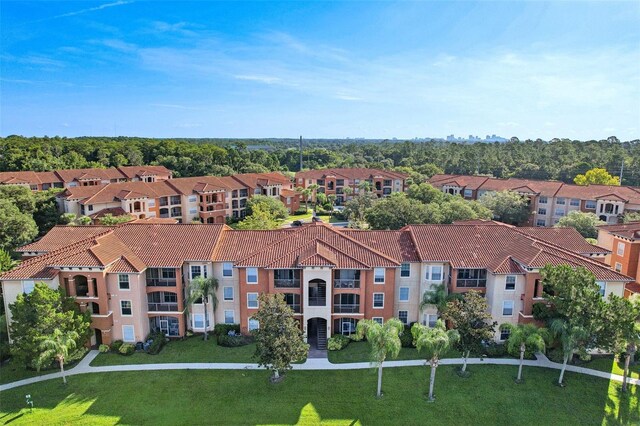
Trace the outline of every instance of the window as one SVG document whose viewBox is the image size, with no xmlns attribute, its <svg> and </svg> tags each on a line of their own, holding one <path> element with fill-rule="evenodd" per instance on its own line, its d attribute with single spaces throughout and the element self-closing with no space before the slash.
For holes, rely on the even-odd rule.
<svg viewBox="0 0 640 426">
<path fill-rule="evenodd" d="M 127 300 L 123 300 L 120 302 L 121 308 L 121 315 L 124 316 L 131 316 L 132 314 L 132 305 L 131 301 Z"/>
<path fill-rule="evenodd" d="M 224 264 L 223 262 L 223 277 L 232 277 L 233 275 L 233 264 L 229 262 L 225 262 Z"/>
<path fill-rule="evenodd" d="M 606 290 L 606 283 L 601 281 L 596 281 L 596 283 L 599 287 L 599 293 L 600 293 L 602 297 L 604 297 Z"/>
<path fill-rule="evenodd" d="M 195 214 L 197 213 L 197 209 L 196 208 L 192 208 L 190 209 L 189 210 L 189 214 Z"/>
<path fill-rule="evenodd" d="M 426 280 L 429 281 L 441 281 L 442 279 L 442 266 L 438 265 L 431 265 L 433 266 L 428 266 L 426 269 Z"/>
<path fill-rule="evenodd" d="M 622 242 L 618 242 L 617 247 L 617 255 L 622 256 L 624 255 L 625 249 L 625 243 Z"/>
<path fill-rule="evenodd" d="M 224 320 L 225 324 L 234 324 L 235 322 L 235 314 L 233 310 L 225 310 L 224 313 Z"/>
<path fill-rule="evenodd" d="M 250 318 L 248 322 L 248 330 L 251 331 L 259 329 L 259 321 L 255 319 L 251 318 Z"/>
<path fill-rule="evenodd" d="M 508 275 L 510 276 L 506 276 L 506 281 L 505 290 L 515 290 L 516 278 L 516 276 Z"/>
<path fill-rule="evenodd" d="M 195 195 L 190 195 L 188 198 L 188 202 L 196 202 L 197 200 L 197 196 Z"/>
<path fill-rule="evenodd" d="M 383 268 L 374 268 L 374 283 L 384 283 L 385 281 L 385 269 Z"/>
<path fill-rule="evenodd" d="M 148 206 L 151 207 L 155 207 L 155 201 L 156 200 L 152 199 L 148 201 Z"/>
<path fill-rule="evenodd" d="M 375 322 L 380 323 L 378 324 L 383 325 L 383 317 L 374 317 L 371 319 Z"/>
<path fill-rule="evenodd" d="M 247 307 L 250 308 L 256 308 L 256 310 L 259 306 L 258 295 L 258 293 L 247 293 Z"/>
<path fill-rule="evenodd" d="M 457 287 L 486 287 L 486 269 L 459 269 L 457 273 L 457 277 L 456 284 Z"/>
<path fill-rule="evenodd" d="M 199 265 L 191 265 L 190 269 L 191 277 L 192 280 L 202 275 L 202 267 Z"/>
<path fill-rule="evenodd" d="M 24 293 L 28 294 L 32 292 L 35 286 L 35 282 L 30 280 L 26 280 L 28 281 L 23 281 L 23 293 Z"/>
<path fill-rule="evenodd" d="M 547 212 L 546 208 L 539 208 L 538 210 L 538 214 L 541 215 L 546 215 L 547 213 Z"/>
<path fill-rule="evenodd" d="M 435 327 L 438 318 L 436 314 L 424 314 L 423 317 L 423 325 L 425 325 L 431 328 Z"/>
<path fill-rule="evenodd" d="M 579 206 L 580 204 L 580 200 L 578 199 L 571 199 L 570 201 L 570 205 L 573 206 Z"/>
<path fill-rule="evenodd" d="M 514 302 L 513 300 L 506 300 L 504 301 L 503 302 L 502 315 L 505 316 L 513 316 Z"/>
<path fill-rule="evenodd" d="M 556 203 L 558 205 L 565 205 L 565 199 L 563 198 L 557 198 Z"/>
<path fill-rule="evenodd" d="M 588 209 L 596 209 L 596 201 L 592 200 L 587 200 L 585 203 L 585 208 Z"/>
<path fill-rule="evenodd" d="M 247 268 L 246 271 L 246 282 L 250 284 L 257 284 L 258 280 L 257 268 Z"/>
<path fill-rule="evenodd" d="M 539 199 L 539 204 L 546 204 L 547 202 L 547 197 L 545 196 L 540 196 Z"/>
<path fill-rule="evenodd" d="M 409 301 L 409 287 L 400 287 L 399 292 L 399 301 L 401 302 L 405 302 Z"/>
<path fill-rule="evenodd" d="M 402 263 L 401 266 L 401 277 L 410 277 L 410 263 Z"/>
<path fill-rule="evenodd" d="M 621 272 L 622 268 L 622 264 L 618 262 L 615 262 L 615 271 L 617 272 Z"/>
<path fill-rule="evenodd" d="M 193 328 L 196 329 L 203 329 L 204 327 L 204 314 L 193 314 Z M 207 327 L 210 325 L 209 321 L 207 321 Z"/>
<path fill-rule="evenodd" d="M 383 308 L 384 306 L 384 293 L 374 293 L 373 296 L 373 307 L 376 308 Z"/>
<path fill-rule="evenodd" d="M 564 216 L 564 208 L 556 208 L 555 213 L 556 216 Z"/>
<path fill-rule="evenodd" d="M 226 301 L 233 301 L 234 299 L 234 291 L 233 287 L 227 286 L 223 288 L 223 300 Z"/>
<path fill-rule="evenodd" d="M 500 330 L 500 340 L 503 341 L 508 339 L 510 335 L 510 329 L 505 328 Z"/>
<path fill-rule="evenodd" d="M 130 288 L 129 275 L 127 274 L 119 274 L 118 278 L 119 282 L 119 289 L 124 290 L 129 290 Z"/>
<path fill-rule="evenodd" d="M 134 326 L 132 325 L 123 325 L 122 328 L 123 339 L 121 339 L 125 342 L 135 342 L 135 333 Z"/>
<path fill-rule="evenodd" d="M 465 189 L 464 192 L 464 197 L 467 198 L 471 198 L 472 196 L 472 190 L 468 189 Z"/>
<path fill-rule="evenodd" d="M 546 226 L 546 221 L 543 219 L 538 219 L 536 222 L 536 226 L 542 227 Z"/>
<path fill-rule="evenodd" d="M 403 324 L 407 325 L 408 323 L 408 311 L 404 310 L 400 310 L 402 311 L 398 311 L 398 318 Z"/>
</svg>

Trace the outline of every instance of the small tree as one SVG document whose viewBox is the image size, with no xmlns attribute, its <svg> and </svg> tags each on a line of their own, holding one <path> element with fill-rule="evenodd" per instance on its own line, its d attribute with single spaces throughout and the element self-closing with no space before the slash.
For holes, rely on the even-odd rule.
<svg viewBox="0 0 640 426">
<path fill-rule="evenodd" d="M 304 197 L 305 207 L 306 211 L 308 211 L 308 204 L 309 198 L 312 194 L 312 190 L 308 187 L 297 187 L 296 186 L 295 191 Z"/>
<path fill-rule="evenodd" d="M 593 184 L 606 185 L 610 185 L 619 186 L 620 182 L 619 177 L 615 177 L 608 173 L 606 169 L 602 168 L 594 168 L 589 170 L 584 174 L 578 174 L 574 179 L 575 184 L 583 186 Z"/>
<path fill-rule="evenodd" d="M 286 219 L 288 216 L 288 211 L 286 207 L 279 199 L 264 195 L 255 195 L 247 201 L 247 214 L 252 215 L 257 208 L 262 211 L 266 211 L 275 219 Z"/>
<path fill-rule="evenodd" d="M 626 392 L 627 390 L 628 375 L 630 362 L 634 357 L 640 342 L 640 298 L 636 295 L 631 300 L 619 297 L 612 294 L 609 298 L 607 305 L 605 322 L 606 332 L 604 333 L 608 338 L 608 343 L 606 346 L 616 354 L 624 353 L 624 366 L 622 390 Z"/>
<path fill-rule="evenodd" d="M 411 330 L 416 346 L 419 352 L 424 352 L 431 369 L 429 384 L 429 392 L 428 396 L 430 402 L 435 400 L 433 392 L 436 372 L 441 356 L 453 346 L 460 338 L 459 333 L 455 330 L 446 330 L 443 320 L 437 320 L 435 327 L 431 328 L 417 323 L 414 324 Z"/>
<path fill-rule="evenodd" d="M 564 386 L 563 379 L 567 364 L 577 350 L 581 348 L 582 342 L 589 337 L 588 331 L 584 328 L 578 325 L 573 325 L 567 320 L 561 318 L 557 318 L 551 321 L 550 329 L 556 339 L 560 340 L 563 356 L 563 362 L 558 382 L 559 386 Z"/>
<path fill-rule="evenodd" d="M 39 347 L 42 351 L 39 356 L 37 362 L 38 372 L 42 365 L 55 359 L 59 364 L 64 384 L 66 385 L 67 383 L 64 367 L 64 361 L 68 358 L 70 350 L 75 349 L 77 344 L 76 341 L 79 337 L 78 333 L 71 331 L 63 332 L 59 329 L 54 329 L 52 336 L 44 337 Z"/>
<path fill-rule="evenodd" d="M 568 215 L 561 218 L 555 226 L 556 227 L 570 227 L 574 228 L 585 238 L 597 238 L 598 232 L 597 226 L 605 224 L 605 222 L 599 220 L 598 216 L 593 213 L 589 213 L 578 211 L 570 211 Z"/>
<path fill-rule="evenodd" d="M 209 321 L 208 318 L 208 305 L 211 304 L 214 313 L 218 303 L 216 292 L 219 286 L 218 280 L 212 277 L 206 278 L 199 276 L 191 282 L 189 290 L 189 295 L 186 302 L 186 311 L 188 312 L 192 304 L 196 303 L 197 301 L 201 299 L 203 304 L 205 325 L 204 340 L 208 340 L 208 332 L 207 325 Z"/>
<path fill-rule="evenodd" d="M 359 321 L 356 328 L 356 332 L 359 338 L 365 337 L 369 343 L 371 348 L 371 362 L 378 366 L 378 370 L 377 397 L 381 397 L 382 375 L 383 363 L 388 356 L 395 358 L 397 357 L 401 348 L 400 334 L 404 331 L 404 326 L 402 322 L 395 318 L 391 318 L 382 325 L 375 321 L 366 319 Z"/>
<path fill-rule="evenodd" d="M 480 198 L 479 203 L 483 206 L 492 211 L 495 218 L 500 221 L 505 223 L 518 225 L 526 222 L 529 217 L 530 212 L 527 198 L 513 191 L 501 191 L 499 192 L 487 192 Z"/>
<path fill-rule="evenodd" d="M 544 351 L 546 346 L 545 342 L 548 338 L 547 330 L 543 328 L 539 328 L 532 324 L 515 324 L 506 323 L 501 325 L 502 330 L 509 330 L 510 332 L 507 342 L 508 351 L 513 354 L 519 351 L 520 359 L 516 383 L 522 383 L 522 371 L 525 352 L 534 353 Z"/>
<path fill-rule="evenodd" d="M 133 220 L 135 218 L 132 216 L 127 214 L 118 216 L 113 216 L 110 212 L 99 218 L 100 225 L 109 226 L 116 225 L 128 222 Z"/>
<path fill-rule="evenodd" d="M 481 346 L 482 342 L 491 340 L 494 336 L 496 323 L 492 321 L 492 317 L 489 311 L 489 307 L 485 299 L 482 294 L 476 291 L 469 291 L 464 294 L 463 300 L 452 300 L 447 303 L 443 316 L 446 321 L 450 321 L 454 329 L 458 331 L 460 338 L 454 346 L 463 353 L 463 364 L 461 372 L 464 376 L 466 372 L 467 360 L 472 350 L 476 350 Z"/>
<path fill-rule="evenodd" d="M 422 310 L 429 306 L 435 306 L 437 309 L 438 315 L 443 315 L 446 309 L 448 303 L 454 300 L 462 300 L 463 295 L 459 293 L 447 293 L 445 284 L 440 284 L 436 285 L 433 285 L 431 290 L 424 291 L 420 305 L 420 309 Z"/>
<path fill-rule="evenodd" d="M 255 206 L 251 215 L 244 217 L 246 218 L 237 224 L 237 229 L 244 230 L 265 230 L 276 229 L 279 227 L 279 223 L 275 219 L 272 214 L 261 206 Z"/>
<path fill-rule="evenodd" d="M 283 373 L 291 369 L 291 363 L 304 358 L 310 346 L 304 342 L 303 335 L 298 322 L 294 317 L 294 312 L 286 303 L 282 294 L 261 294 L 259 298 L 259 310 L 252 318 L 258 321 L 259 327 L 255 332 L 256 348 L 255 356 L 261 365 L 273 372 L 272 381 L 279 381 Z"/>
</svg>

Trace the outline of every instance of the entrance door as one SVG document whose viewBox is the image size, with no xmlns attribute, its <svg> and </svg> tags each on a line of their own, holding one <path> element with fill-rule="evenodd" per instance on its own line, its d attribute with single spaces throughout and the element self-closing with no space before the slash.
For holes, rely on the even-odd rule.
<svg viewBox="0 0 640 426">
<path fill-rule="evenodd" d="M 96 346 L 100 346 L 102 343 L 102 331 L 98 329 L 95 329 L 95 342 Z"/>
<path fill-rule="evenodd" d="M 168 320 L 164 319 L 160 319 L 162 320 L 159 320 L 159 327 L 161 332 L 166 335 L 169 335 L 169 324 Z"/>
</svg>

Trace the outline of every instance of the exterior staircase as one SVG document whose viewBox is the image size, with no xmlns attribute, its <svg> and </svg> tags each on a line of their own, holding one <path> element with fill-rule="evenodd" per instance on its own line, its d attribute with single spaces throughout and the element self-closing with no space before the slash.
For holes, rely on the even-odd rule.
<svg viewBox="0 0 640 426">
<path fill-rule="evenodd" d="M 326 324 L 320 324 L 317 331 L 317 348 L 320 350 L 326 350 L 327 348 L 327 339 Z"/>
</svg>

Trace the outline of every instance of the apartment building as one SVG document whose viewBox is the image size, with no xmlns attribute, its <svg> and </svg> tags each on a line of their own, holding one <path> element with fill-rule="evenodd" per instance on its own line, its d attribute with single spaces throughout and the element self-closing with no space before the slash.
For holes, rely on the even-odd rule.
<svg viewBox="0 0 640 426">
<path fill-rule="evenodd" d="M 631 294 L 640 293 L 640 222 L 632 222 L 627 224 L 607 225 L 600 226 L 598 230 L 598 245 L 609 250 L 610 254 L 606 258 L 606 264 L 616 271 L 633 278 L 635 282 L 627 283 L 625 296 L 629 297 Z"/>
<path fill-rule="evenodd" d="M 318 185 L 316 192 L 324 193 L 328 195 L 333 193 L 336 197 L 336 205 L 340 206 L 360 192 L 360 187 L 363 182 L 368 182 L 370 186 L 371 191 L 379 197 L 387 196 L 395 192 L 402 192 L 406 190 L 407 184 L 406 185 L 407 174 L 385 170 L 358 168 L 336 168 L 332 169 L 311 170 L 296 173 L 295 178 L 297 186 L 304 187 L 308 187 L 313 184 Z M 311 198 L 315 199 L 315 192 Z"/>
<path fill-rule="evenodd" d="M 66 188 L 101 185 L 120 182 L 154 182 L 172 179 L 172 172 L 163 166 L 119 166 L 121 167 L 103 169 L 97 168 L 75 169 L 65 169 L 47 172 L 19 171 L 0 172 L 0 185 L 16 185 L 28 187 L 32 190 L 47 190 L 51 188 Z"/>
<path fill-rule="evenodd" d="M 221 177 L 209 176 L 180 178 L 155 182 L 124 182 L 88 187 L 78 187 L 68 188 L 59 194 L 57 198 L 60 211 L 98 218 L 101 211 L 132 215 L 139 219 L 152 218 L 172 218 L 180 222 L 190 222 L 196 220 L 206 223 L 225 223 L 226 218 L 241 218 L 245 216 L 247 200 L 254 195 L 264 195 L 281 199 L 291 214 L 300 207 L 300 195 L 294 192 L 292 182 L 280 172 L 243 174 Z"/>
<path fill-rule="evenodd" d="M 44 238 L 20 249 L 27 259 L 15 269 L 0 276 L 6 308 L 22 292 L 30 292 L 39 280 L 54 288 L 62 287 L 77 300 L 81 309 L 92 311 L 93 344 L 106 343 L 119 339 L 130 342 L 142 341 L 151 330 L 160 330 L 170 337 L 182 337 L 187 330 L 202 331 L 220 323 L 238 323 L 245 334 L 260 326 L 253 318 L 259 307 L 260 293 L 282 293 L 298 319 L 309 342 L 323 348 L 327 337 L 336 333 L 351 334 L 362 318 L 383 322 L 395 316 L 406 324 L 418 321 L 432 326 L 437 318 L 436 306 L 420 307 L 423 293 L 443 283 L 449 292 L 481 291 L 485 294 L 494 320 L 500 323 L 525 323 L 533 321 L 533 303 L 543 300 L 539 270 L 546 264 L 566 264 L 585 267 L 593 273 L 604 296 L 612 293 L 622 296 L 625 284 L 634 280 L 584 255 L 592 250 L 573 228 L 559 229 L 550 240 L 548 234 L 492 222 L 472 221 L 448 225 L 413 225 L 397 231 L 347 230 L 320 223 L 268 231 L 250 231 L 234 230 L 222 224 L 168 224 L 130 223 L 117 226 L 55 227 Z M 191 281 L 199 276 L 214 277 L 219 281 L 217 310 L 209 306 L 209 323 L 205 324 L 204 305 L 197 304 L 185 312 L 185 296 Z M 506 339 L 505 335 L 497 331 L 496 340 Z"/>
<path fill-rule="evenodd" d="M 640 211 L 640 188 L 625 186 L 593 185 L 583 186 L 568 184 L 556 181 L 543 181 L 517 178 L 501 179 L 483 176 L 472 176 L 439 174 L 428 180 L 430 184 L 446 193 L 457 195 L 470 200 L 477 200 L 484 194 L 488 192 L 508 190 L 516 192 L 529 198 L 529 203 L 531 214 L 527 225 L 543 227 L 555 225 L 564 216 L 573 211 L 579 211 L 595 213 L 603 221 L 609 224 L 615 224 L 619 222 L 619 218 L 626 212 Z"/>
</svg>

